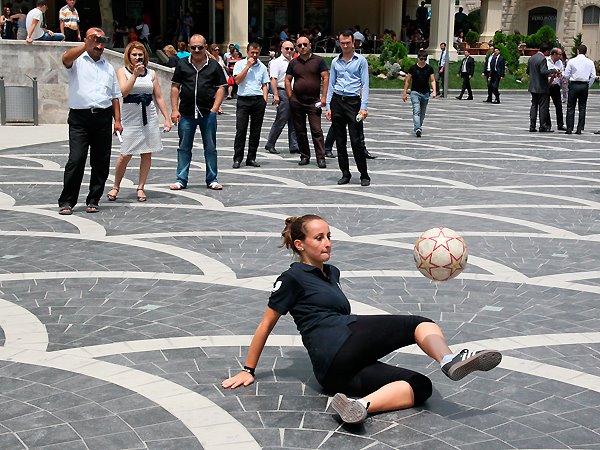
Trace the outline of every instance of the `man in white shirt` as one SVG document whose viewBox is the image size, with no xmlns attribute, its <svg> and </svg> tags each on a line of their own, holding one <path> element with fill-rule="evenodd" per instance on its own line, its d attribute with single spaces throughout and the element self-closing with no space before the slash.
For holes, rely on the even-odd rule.
<svg viewBox="0 0 600 450">
<path fill-rule="evenodd" d="M 438 87 L 438 97 L 444 97 L 444 73 L 447 60 L 448 56 L 447 48 L 447 44 L 444 42 L 440 43 L 440 48 L 442 52 L 440 56 L 439 64 L 438 69 L 435 75 L 436 86 Z M 449 58 L 448 60 L 448 66 L 449 64 Z"/>
<path fill-rule="evenodd" d="M 258 148 L 263 120 L 268 97 L 268 89 L 269 77 L 266 66 L 259 59 L 261 45 L 255 42 L 248 44 L 246 58 L 239 61 L 234 65 L 233 76 L 238 87 L 238 93 L 236 109 L 236 132 L 234 142 L 233 168 L 240 168 L 245 152 L 246 137 L 249 123 L 250 127 L 248 142 L 248 151 L 245 166 L 260 167 L 256 160 L 256 155 Z"/>
<path fill-rule="evenodd" d="M 290 41 L 284 41 L 281 45 L 281 55 L 270 63 L 270 82 L 273 93 L 273 104 L 278 106 L 276 116 L 271 128 L 265 148 L 270 154 L 279 154 L 280 152 L 275 149 L 275 144 L 286 124 L 288 127 L 288 136 L 290 153 L 299 153 L 297 139 L 292 119 L 289 101 L 285 88 L 285 77 L 288 66 L 294 52 L 294 44 Z"/>
<path fill-rule="evenodd" d="M 45 23 L 44 14 L 48 9 L 47 0 L 37 0 L 36 5 L 26 16 L 26 29 L 27 33 L 26 42 L 31 43 L 36 40 L 43 41 L 63 41 L 65 37 L 62 33 L 55 33 L 48 29 L 44 28 Z"/>
<path fill-rule="evenodd" d="M 98 203 L 103 194 L 105 183 L 109 173 L 112 138 L 113 133 L 123 133 L 119 99 L 122 95 L 114 69 L 102 56 L 107 39 L 103 30 L 99 28 L 90 28 L 87 32 L 83 44 L 69 49 L 62 55 L 62 62 L 68 72 L 69 96 L 69 158 L 65 168 L 63 189 L 58 201 L 60 215 L 72 215 L 73 207 L 77 204 L 89 149 L 91 169 L 89 191 L 86 201 L 87 213 L 95 213 L 99 211 Z"/>
<path fill-rule="evenodd" d="M 554 68 L 554 71 L 550 77 L 550 81 L 549 94 L 555 107 L 556 112 L 557 126 L 557 130 L 567 131 L 564 126 L 562 102 L 561 95 L 561 78 L 564 67 L 561 59 L 562 55 L 562 49 L 558 48 L 554 48 L 550 51 L 550 55 L 547 59 L 548 68 L 551 72 Z M 551 129 L 551 124 L 548 122 L 547 128 Z"/>
<path fill-rule="evenodd" d="M 596 78 L 596 72 L 594 62 L 586 57 L 587 49 L 587 45 L 581 44 L 577 49 L 578 55 L 574 58 L 570 59 L 564 72 L 564 76 L 569 82 L 569 90 L 567 106 L 566 123 L 567 129 L 565 134 L 572 134 L 574 126 L 575 107 L 578 102 L 578 106 L 579 112 L 578 122 L 575 134 L 581 134 L 585 125 L 585 118 L 588 94 L 589 87 L 591 87 Z"/>
</svg>

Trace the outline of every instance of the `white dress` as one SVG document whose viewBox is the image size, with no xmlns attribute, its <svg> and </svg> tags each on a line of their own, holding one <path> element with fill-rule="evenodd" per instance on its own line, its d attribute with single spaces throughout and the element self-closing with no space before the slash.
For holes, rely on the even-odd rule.
<svg viewBox="0 0 600 450">
<path fill-rule="evenodd" d="M 143 126 L 142 103 L 122 103 L 122 124 L 123 128 L 121 149 L 120 152 L 124 155 L 138 155 L 144 153 L 156 152 L 162 150 L 163 146 L 161 141 L 159 124 L 155 105 L 153 99 L 146 108 L 147 124 Z M 153 94 L 153 80 L 156 73 L 152 70 L 148 70 L 145 76 L 137 78 L 130 94 Z M 125 68 L 125 74 L 128 79 L 133 75 Z"/>
</svg>

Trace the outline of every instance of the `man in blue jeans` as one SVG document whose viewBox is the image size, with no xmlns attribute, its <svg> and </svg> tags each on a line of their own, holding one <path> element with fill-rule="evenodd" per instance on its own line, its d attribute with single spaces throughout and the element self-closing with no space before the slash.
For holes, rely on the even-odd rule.
<svg viewBox="0 0 600 450">
<path fill-rule="evenodd" d="M 36 5 L 26 16 L 26 31 L 27 33 L 26 42 L 30 44 L 34 41 L 64 41 L 65 37 L 62 33 L 55 33 L 48 29 L 44 28 L 44 15 L 48 8 L 47 0 L 37 0 Z"/>
<path fill-rule="evenodd" d="M 422 125 L 424 121 L 426 110 L 430 96 L 429 82 L 432 85 L 433 97 L 436 97 L 436 83 L 433 68 L 426 62 L 428 53 L 424 50 L 419 50 L 418 55 L 418 63 L 411 66 L 406 77 L 404 86 L 403 99 L 405 103 L 408 97 L 407 91 L 410 85 L 411 89 L 410 97 L 412 105 L 414 130 L 415 134 L 419 139 L 422 134 Z"/>
<path fill-rule="evenodd" d="M 179 60 L 172 77 L 171 97 L 172 117 L 173 124 L 178 125 L 179 144 L 178 153 L 177 177 L 175 183 L 170 185 L 170 190 L 179 190 L 187 188 L 189 171 L 192 155 L 192 149 L 196 128 L 200 127 L 203 143 L 206 168 L 206 184 L 209 189 L 216 190 L 221 190 L 222 186 L 217 179 L 217 151 L 216 146 L 217 112 L 225 96 L 225 87 L 227 83 L 223 70 L 217 61 L 207 57 L 206 46 L 206 41 L 203 36 L 196 34 L 189 39 L 191 56 Z"/>
</svg>

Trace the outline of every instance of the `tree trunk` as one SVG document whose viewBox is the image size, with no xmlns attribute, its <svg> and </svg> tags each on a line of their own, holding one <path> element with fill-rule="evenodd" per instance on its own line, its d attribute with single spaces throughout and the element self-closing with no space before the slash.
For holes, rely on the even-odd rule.
<svg viewBox="0 0 600 450">
<path fill-rule="evenodd" d="M 114 33 L 113 22 L 112 0 L 99 0 L 99 6 L 102 24 L 102 28 L 107 36 L 112 39 Z"/>
</svg>

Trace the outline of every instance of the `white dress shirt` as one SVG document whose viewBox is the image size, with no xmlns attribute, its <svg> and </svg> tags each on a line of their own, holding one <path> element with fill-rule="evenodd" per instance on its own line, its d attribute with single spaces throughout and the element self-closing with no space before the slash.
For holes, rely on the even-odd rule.
<svg viewBox="0 0 600 450">
<path fill-rule="evenodd" d="M 69 107 L 73 109 L 106 108 L 111 107 L 113 99 L 122 97 L 121 91 L 118 83 L 115 71 L 112 65 L 102 57 L 96 62 L 85 52 L 73 62 L 72 68 L 67 68 L 68 73 Z"/>
<path fill-rule="evenodd" d="M 580 54 L 577 57 L 570 59 L 564 72 L 564 76 L 568 81 L 587 82 L 590 87 L 593 85 L 596 77 L 595 63 L 584 55 Z"/>
<path fill-rule="evenodd" d="M 547 57 L 547 66 L 550 70 L 554 69 L 561 72 L 563 71 L 563 64 L 561 60 L 559 58 L 556 62 L 556 63 L 552 61 L 551 56 Z M 562 73 L 561 76 L 558 76 L 552 79 L 552 85 L 560 85 L 561 81 Z"/>
</svg>

